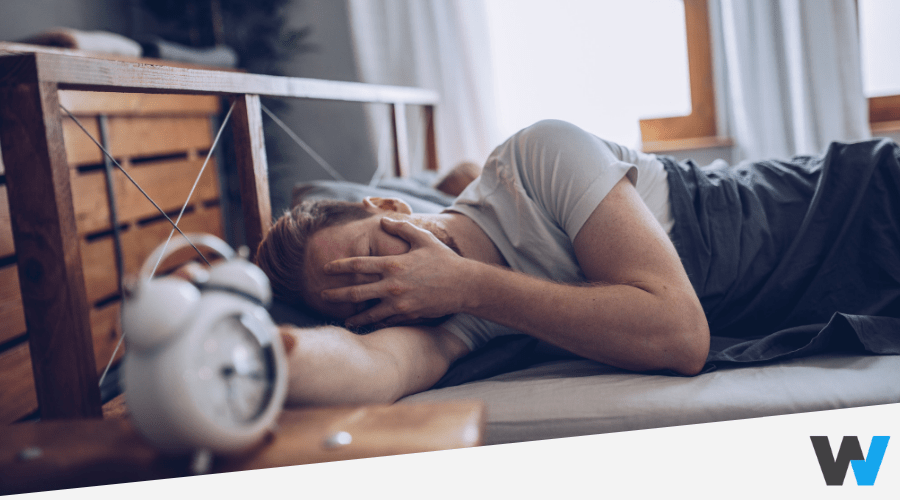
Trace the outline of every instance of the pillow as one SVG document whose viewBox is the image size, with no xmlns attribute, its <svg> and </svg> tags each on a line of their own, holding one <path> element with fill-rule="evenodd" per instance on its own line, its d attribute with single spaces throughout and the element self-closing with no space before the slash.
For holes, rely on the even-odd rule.
<svg viewBox="0 0 900 500">
<path fill-rule="evenodd" d="M 302 201 L 310 200 L 331 199 L 358 202 L 369 196 L 387 198 L 398 198 L 408 203 L 414 212 L 421 213 L 438 213 L 453 202 L 453 198 L 427 186 L 420 185 L 410 180 L 403 182 L 399 180 L 392 180 L 378 187 L 349 182 L 333 181 L 315 181 L 296 185 L 293 191 L 292 205 L 298 204 Z M 386 185 L 392 188 L 380 187 Z"/>
</svg>

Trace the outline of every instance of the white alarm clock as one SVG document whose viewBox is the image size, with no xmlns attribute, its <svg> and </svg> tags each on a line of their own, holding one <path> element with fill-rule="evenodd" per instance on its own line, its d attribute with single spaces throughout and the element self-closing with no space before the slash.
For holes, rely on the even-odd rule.
<svg viewBox="0 0 900 500">
<path fill-rule="evenodd" d="M 277 328 L 265 308 L 271 300 L 270 284 L 264 273 L 246 259 L 246 253 L 238 255 L 223 241 L 211 235 L 188 234 L 194 244 L 212 249 L 226 258 L 209 269 L 207 278 L 195 283 L 173 277 L 151 278 L 152 266 L 175 251 L 188 246 L 184 240 L 157 248 L 144 265 L 139 282 L 129 287 L 122 308 L 122 318 L 127 347 L 124 363 L 125 396 L 133 424 L 154 445 L 166 452 L 206 451 L 218 454 L 232 454 L 246 449 L 258 442 L 272 428 L 283 404 L 287 387 L 286 359 Z"/>
</svg>

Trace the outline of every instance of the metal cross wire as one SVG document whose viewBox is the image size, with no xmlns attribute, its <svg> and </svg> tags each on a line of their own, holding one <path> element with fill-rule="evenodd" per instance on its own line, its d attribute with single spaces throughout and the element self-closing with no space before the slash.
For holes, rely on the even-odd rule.
<svg viewBox="0 0 900 500">
<path fill-rule="evenodd" d="M 281 120 L 269 110 L 266 106 L 261 104 L 261 109 L 297 144 L 305 151 L 330 175 L 336 180 L 341 181 L 347 180 L 340 174 L 318 154 L 292 130 Z"/>
<path fill-rule="evenodd" d="M 89 139 L 97 145 L 101 150 L 129 180 L 153 205 L 178 232 L 184 237 L 207 264 L 209 264 L 208 260 L 202 254 L 190 240 L 172 220 L 140 186 L 100 143 L 90 134 L 76 117 L 64 106 L 60 106 L 82 131 L 87 135 Z"/>
<path fill-rule="evenodd" d="M 222 133 L 234 109 L 234 101 L 231 106 L 221 124 L 212 145 L 185 201 L 176 220 L 172 221 L 171 219 L 114 158 L 104 146 L 100 144 L 70 111 L 60 104 L 62 109 L 104 154 L 153 205 L 173 227 L 164 245 L 167 247 L 176 230 L 181 234 L 208 266 L 209 262 L 177 225 L 180 221 L 206 167 L 218 143 Z M 99 380 L 101 386 L 125 337 L 124 330 Z M 162 251 L 148 279 L 152 278 L 155 274 L 165 251 Z"/>
</svg>

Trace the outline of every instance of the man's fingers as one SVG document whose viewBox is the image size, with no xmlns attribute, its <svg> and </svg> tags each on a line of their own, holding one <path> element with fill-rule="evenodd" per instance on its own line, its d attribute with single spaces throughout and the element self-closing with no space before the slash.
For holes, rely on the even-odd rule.
<svg viewBox="0 0 900 500">
<path fill-rule="evenodd" d="M 410 222 L 393 219 L 384 216 L 381 220 L 382 228 L 389 233 L 402 238 L 409 243 L 421 245 L 431 242 L 433 237 L 432 233 L 416 226 Z"/>
<path fill-rule="evenodd" d="M 376 283 L 324 290 L 321 294 L 321 298 L 327 302 L 346 302 L 357 303 L 379 298 L 383 295 L 377 281 Z"/>
<path fill-rule="evenodd" d="M 410 324 L 414 321 L 420 319 L 416 317 L 408 315 L 398 314 L 389 317 L 383 320 L 374 326 L 379 329 L 393 326 L 406 324 Z"/>
<path fill-rule="evenodd" d="M 381 274 L 385 268 L 386 264 L 386 259 L 381 257 L 350 257 L 333 261 L 326 264 L 323 269 L 326 274 Z"/>
<path fill-rule="evenodd" d="M 354 328 L 373 324 L 381 321 L 394 315 L 391 311 L 390 307 L 383 303 L 380 304 L 350 318 L 345 321 L 345 326 L 349 328 Z"/>
</svg>

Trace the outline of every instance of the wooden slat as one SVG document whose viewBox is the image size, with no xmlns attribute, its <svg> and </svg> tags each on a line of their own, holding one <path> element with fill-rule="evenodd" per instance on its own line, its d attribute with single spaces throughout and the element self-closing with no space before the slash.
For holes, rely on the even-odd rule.
<svg viewBox="0 0 900 500">
<path fill-rule="evenodd" d="M 408 139 L 408 134 L 406 120 L 406 109 L 404 104 L 400 103 L 394 103 L 390 107 L 392 118 L 392 130 L 394 141 L 395 175 L 402 178 L 409 177 L 411 171 L 409 154 Z"/>
<path fill-rule="evenodd" d="M 77 125 L 74 121 L 65 116 L 62 123 L 63 136 L 66 147 L 67 160 L 72 167 L 83 165 L 98 164 L 103 162 L 103 153 Z M 100 134 L 97 119 L 90 117 L 82 117 L 78 120 L 86 130 L 98 141 L 100 141 Z"/>
<path fill-rule="evenodd" d="M 26 329 L 24 313 L 19 285 L 17 266 L 13 264 L 0 268 L 0 343 L 8 341 L 25 333 Z"/>
<path fill-rule="evenodd" d="M 7 424 L 15 421 L 33 412 L 37 407 L 37 400 L 31 364 L 31 358 L 28 344 L 24 343 L 0 354 L 0 424 Z"/>
<path fill-rule="evenodd" d="M 886 134 L 895 133 L 900 131 L 900 119 L 895 121 L 890 121 L 878 122 L 870 123 L 870 127 L 872 134 L 876 136 L 882 134 Z"/>
<path fill-rule="evenodd" d="M 248 94 L 268 96 L 379 103 L 435 104 L 439 103 L 438 93 L 426 89 L 310 79 L 181 68 L 152 64 L 91 59 L 59 54 L 26 54 L 0 58 L 0 74 L 10 74 L 10 81 L 32 78 L 29 74 L 19 76 L 19 65 L 26 64 L 18 61 L 22 58 L 32 61 L 39 67 L 39 77 L 42 81 L 59 83 L 62 89 L 162 93 L 235 94 Z"/>
<path fill-rule="evenodd" d="M 240 184 L 246 242 L 251 252 L 255 252 L 259 244 L 272 225 L 271 206 L 268 183 L 267 161 L 259 95 L 242 95 L 234 98 L 234 107 L 232 121 L 237 169 Z"/>
<path fill-rule="evenodd" d="M 88 303 L 92 304 L 99 300 L 110 296 L 118 292 L 118 275 L 115 264 L 115 256 L 114 243 L 111 236 L 94 241 L 82 241 L 81 255 Z"/>
<path fill-rule="evenodd" d="M 38 409 L 28 344 L 24 343 L 0 354 L 0 425 L 7 424 L 33 412 Z M 119 326 L 119 305 L 115 303 L 100 309 L 91 310 L 91 318 L 97 373 L 102 373 L 117 344 L 121 330 Z M 120 349 L 115 358 L 117 363 L 123 357 L 124 349 Z"/>
<path fill-rule="evenodd" d="M 155 94 L 121 93 L 70 91 L 60 91 L 60 103 L 75 115 L 92 115 L 103 114 L 111 116 L 132 115 L 140 115 L 145 116 L 152 115 L 183 116 L 191 115 L 206 116 L 219 112 L 219 97 L 213 96 L 172 95 Z"/>
<path fill-rule="evenodd" d="M 98 374 L 102 374 L 113 353 L 121 335 L 121 323 L 119 319 L 120 303 L 114 302 L 103 307 L 92 309 L 90 314 L 96 364 Z M 116 353 L 114 363 L 119 362 L 124 355 L 124 344 Z"/>
<path fill-rule="evenodd" d="M 92 241 L 83 241 L 81 250 L 88 302 L 92 303 L 118 293 L 118 277 L 115 263 L 114 245 L 112 235 Z M 135 227 L 121 233 L 124 257 L 125 274 L 136 274 L 150 253 L 168 237 L 172 227 L 167 221 L 161 220 L 143 227 Z M 212 207 L 208 209 L 186 214 L 179 225 L 183 232 L 204 232 L 223 237 L 220 207 Z M 173 239 L 182 237 L 176 233 Z"/>
<path fill-rule="evenodd" d="M 11 42 L 0 42 L 0 55 L 13 54 L 23 54 L 44 53 L 55 54 L 72 57 L 98 59 L 103 59 L 132 62 L 140 64 L 152 64 L 186 68 L 203 69 L 231 72 L 243 72 L 239 69 L 218 67 L 206 65 L 200 65 L 186 62 L 140 57 L 134 57 L 117 54 L 47 46 L 42 46 L 31 44 Z"/>
<path fill-rule="evenodd" d="M 166 117 L 152 118 L 130 117 L 114 117 L 109 119 L 110 151 L 116 157 L 122 156 L 130 158 L 180 152 L 191 150 L 206 149 L 212 145 L 212 134 L 208 117 Z"/>
<path fill-rule="evenodd" d="M 127 273 L 138 271 L 151 252 L 169 236 L 172 227 L 165 221 L 159 221 L 134 231 L 129 231 L 123 235 L 123 245 L 125 249 L 125 269 Z M 186 214 L 179 225 L 183 232 L 187 233 L 194 232 L 203 232 L 223 237 L 221 214 L 220 207 L 211 207 L 205 210 Z M 172 238 L 182 238 L 177 232 Z M 193 249 L 186 249 L 187 253 L 193 254 Z"/>
<path fill-rule="evenodd" d="M 440 170 L 439 165 L 439 159 L 437 149 L 435 106 L 424 106 L 425 145 L 426 151 L 425 169 L 437 172 Z"/>
<path fill-rule="evenodd" d="M 873 125 L 874 130 L 875 124 L 881 122 L 894 122 L 900 120 L 900 95 L 892 95 L 890 96 L 873 97 L 868 99 L 869 111 L 869 120 Z"/>
<path fill-rule="evenodd" d="M 162 209 L 168 212 L 180 210 L 203 163 L 203 159 L 190 160 L 172 160 L 144 164 L 134 167 L 125 167 L 132 177 Z M 81 234 L 110 229 L 108 201 L 105 184 L 105 172 L 93 171 L 82 174 L 73 171 L 72 181 L 74 205 L 78 230 Z M 113 173 L 115 194 L 118 211 L 117 215 L 120 222 L 131 222 L 158 215 L 158 211 L 117 168 Z M 218 182 L 215 162 L 211 158 L 191 199 L 191 203 L 219 200 Z"/>
<path fill-rule="evenodd" d="M 0 88 L 0 141 L 5 145 L 2 152 L 7 169 L 6 176 L 11 217 L 18 258 L 19 276 L 38 397 L 44 418 L 101 417 L 101 410 L 86 298 L 71 191 L 69 170 L 66 159 L 56 85 L 51 83 L 21 83 Z M 36 68 L 17 67 L 17 75 L 24 80 L 37 79 Z"/>
<path fill-rule="evenodd" d="M 0 184 L 0 258 L 12 256 L 15 252 L 12 233 L 7 192 L 7 188 L 5 184 Z"/>
<path fill-rule="evenodd" d="M 207 117 L 111 117 L 108 121 L 110 142 L 107 150 L 116 158 L 134 158 L 181 153 L 208 149 L 212 143 L 212 131 Z M 96 145 L 70 118 L 65 117 L 63 126 L 69 163 L 72 167 L 76 166 L 103 163 L 103 154 Z M 92 118 L 78 119 L 96 140 L 100 140 L 96 120 Z"/>
<path fill-rule="evenodd" d="M 676 139 L 664 141 L 646 142 L 642 144 L 641 148 L 643 152 L 650 153 L 662 153 L 680 151 L 686 151 L 702 149 L 730 147 L 733 146 L 733 140 L 727 137 L 699 137 L 695 138 Z"/>
</svg>

